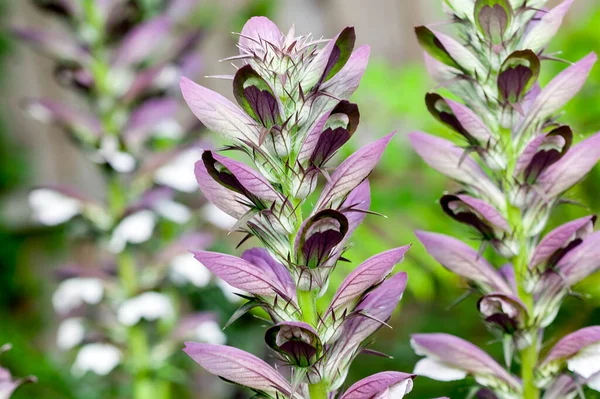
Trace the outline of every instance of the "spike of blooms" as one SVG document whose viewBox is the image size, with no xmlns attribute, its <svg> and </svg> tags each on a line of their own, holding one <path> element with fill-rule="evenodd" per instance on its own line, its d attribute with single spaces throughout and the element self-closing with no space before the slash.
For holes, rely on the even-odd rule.
<svg viewBox="0 0 600 399">
<path fill-rule="evenodd" d="M 552 9 L 543 8 L 546 0 L 445 0 L 444 7 L 455 23 L 460 41 L 424 26 L 416 27 L 416 34 L 424 50 L 428 70 L 437 82 L 462 101 L 458 102 L 434 93 L 427 94 L 426 105 L 434 117 L 459 135 L 456 143 L 419 132 L 411 134 L 410 140 L 415 150 L 430 166 L 461 184 L 459 192 L 446 195 L 441 200 L 442 209 L 454 219 L 473 228 L 482 242 L 479 252 L 458 240 L 436 233 L 418 232 L 417 236 L 430 254 L 445 267 L 464 278 L 481 296 L 478 306 L 485 323 L 500 336 L 504 346 L 505 360 L 503 367 L 478 348 L 456 337 L 443 334 L 415 334 L 412 343 L 417 353 L 424 356 L 414 373 L 445 381 L 473 376 L 480 387 L 480 397 L 538 399 L 543 392 L 543 398 L 573 398 L 579 395 L 581 384 L 597 390 L 600 384 L 600 347 L 597 327 L 585 328 L 564 338 L 543 359 L 540 355 L 544 329 L 553 322 L 563 300 L 573 286 L 600 268 L 600 233 L 594 231 L 595 216 L 586 216 L 544 234 L 551 214 L 570 188 L 583 179 L 600 158 L 600 132 L 574 145 L 573 129 L 560 121 L 560 111 L 582 88 L 597 58 L 594 52 L 569 66 L 542 89 L 538 81 L 543 62 L 558 61 L 546 50 L 574 0 L 566 0 Z M 509 263 L 498 269 L 483 257 L 487 246 Z M 512 374 L 520 371 L 521 380 Z"/>
<path fill-rule="evenodd" d="M 0 367 L 0 399 L 9 399 L 18 388 L 24 384 L 34 382 L 38 382 L 36 378 L 31 376 L 19 379 L 15 379 L 10 372 L 10 371 L 4 368 Z M 6 352 L 12 348 L 11 344 L 6 344 L 0 347 L 0 355 Z"/>
<path fill-rule="evenodd" d="M 273 325 L 266 330 L 265 340 L 277 358 L 292 369 L 290 382 L 273 367 L 252 355 L 231 347 L 188 342 L 184 351 L 208 371 L 224 379 L 250 388 L 261 398 L 281 398 L 326 399 L 341 393 L 352 360 L 364 349 L 365 343 L 391 316 L 403 293 L 408 278 L 405 273 L 393 273 L 394 266 L 401 261 L 408 247 L 402 247 L 376 255 L 362 264 L 343 281 L 327 309 L 322 312 L 316 302 L 329 290 L 329 278 L 348 246 L 351 235 L 369 211 L 370 191 L 367 179 L 393 136 L 388 135 L 359 150 L 329 173 L 332 158 L 357 130 L 360 115 L 357 105 L 347 101 L 358 86 L 368 61 L 369 46 L 354 49 L 355 35 L 353 28 L 346 28 L 331 40 L 315 40 L 310 36 L 296 36 L 293 28 L 285 35 L 266 17 L 254 17 L 247 22 L 239 37 L 240 54 L 230 58 L 240 64 L 232 80 L 236 105 L 224 97 L 185 78 L 181 82 L 182 93 L 193 113 L 210 129 L 225 136 L 229 141 L 227 149 L 244 153 L 254 163 L 254 168 L 213 151 L 204 152 L 195 169 L 198 183 L 204 195 L 220 209 L 237 220 L 233 229 L 258 239 L 264 247 L 246 250 L 240 258 L 213 252 L 193 251 L 194 257 L 213 273 L 243 293 L 248 300 L 232 318 L 230 323 L 254 307 L 260 307 L 269 314 Z M 342 398 L 401 398 L 411 390 L 413 375 L 389 372 L 371 376 L 348 389 Z M 314 206 L 308 211 L 308 198 L 317 190 L 319 180 L 325 181 Z"/>
<path fill-rule="evenodd" d="M 78 92 L 83 99 L 81 108 L 46 99 L 30 99 L 25 102 L 25 110 L 34 118 L 57 126 L 67 133 L 92 162 L 99 164 L 108 188 L 101 202 L 68 187 L 50 185 L 33 189 L 29 198 L 35 220 L 45 225 L 58 225 L 72 220 L 85 229 L 85 234 L 72 237 L 79 243 L 92 241 L 97 261 L 75 262 L 59 270 L 60 283 L 52 298 L 54 308 L 62 320 L 57 332 L 57 346 L 73 355 L 72 373 L 80 377 L 89 372 L 106 377 L 109 384 L 131 383 L 134 398 L 147 396 L 149 388 L 157 398 L 168 397 L 170 382 L 164 377 L 169 358 L 184 340 L 193 339 L 222 344 L 225 340 L 214 314 L 179 314 L 179 307 L 187 302 L 185 296 L 174 291 L 176 285 L 200 289 L 210 284 L 211 276 L 207 271 L 197 268 L 188 248 L 202 249 L 211 246 L 211 235 L 197 231 L 196 209 L 185 205 L 179 192 L 189 193 L 197 190 L 192 166 L 202 150 L 196 138 L 198 123 L 192 118 L 185 122 L 176 115 L 181 103 L 178 91 L 173 89 L 182 74 L 196 74 L 202 66 L 202 59 L 194 52 L 203 31 L 190 17 L 199 11 L 195 1 L 177 0 L 165 2 L 45 0 L 36 2 L 42 9 L 53 12 L 68 30 L 61 34 L 20 27 L 13 30 L 16 35 L 56 61 L 56 75 L 60 83 Z"/>
</svg>

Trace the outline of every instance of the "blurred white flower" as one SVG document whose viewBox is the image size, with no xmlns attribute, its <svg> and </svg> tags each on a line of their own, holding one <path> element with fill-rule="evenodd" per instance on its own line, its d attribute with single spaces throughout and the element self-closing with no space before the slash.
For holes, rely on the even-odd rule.
<svg viewBox="0 0 600 399">
<path fill-rule="evenodd" d="M 211 203 L 206 204 L 202 211 L 202 215 L 205 220 L 218 227 L 224 230 L 231 230 L 235 225 L 237 221 L 236 219 L 221 210 Z"/>
<path fill-rule="evenodd" d="M 63 194 L 55 190 L 50 189 L 40 188 L 32 191 L 29 195 L 29 204 L 32 210 L 34 219 L 42 224 L 52 226 L 61 224 L 69 220 L 82 212 L 83 208 L 81 201 Z"/>
<path fill-rule="evenodd" d="M 114 230 L 109 245 L 110 250 L 115 253 L 121 252 L 125 247 L 127 243 L 140 244 L 150 239 L 154 230 L 156 223 L 156 216 L 151 210 L 142 210 L 124 218 Z"/>
<path fill-rule="evenodd" d="M 52 113 L 48 109 L 48 108 L 44 106 L 37 102 L 33 102 L 28 104 L 26 108 L 26 112 L 30 115 L 30 117 L 40 122 L 45 123 L 50 123 L 54 120 Z"/>
<path fill-rule="evenodd" d="M 209 270 L 197 261 L 191 253 L 184 253 L 173 258 L 170 265 L 170 277 L 173 282 L 178 285 L 183 285 L 189 283 L 201 288 L 207 286 L 211 278 L 211 274 Z"/>
<path fill-rule="evenodd" d="M 233 303 L 241 302 L 242 298 L 235 294 L 246 294 L 245 292 L 234 287 L 230 285 L 226 282 L 220 279 L 217 279 L 216 283 L 223 293 L 227 300 Z"/>
<path fill-rule="evenodd" d="M 588 387 L 597 391 L 600 392 L 600 374 L 596 374 L 598 375 L 592 376 L 592 377 L 587 383 Z"/>
<path fill-rule="evenodd" d="M 154 177 L 156 183 L 170 187 L 179 191 L 191 193 L 199 189 L 194 172 L 195 163 L 202 158 L 202 150 L 198 148 L 193 148 L 184 151 L 168 163 L 157 170 Z"/>
<path fill-rule="evenodd" d="M 85 336 L 85 330 L 84 325 L 82 319 L 78 318 L 68 318 L 61 322 L 58 328 L 57 333 L 57 345 L 60 349 L 65 351 L 71 349 L 80 344 L 84 340 Z"/>
<path fill-rule="evenodd" d="M 160 319 L 167 319 L 173 317 L 174 313 L 173 305 L 168 297 L 163 294 L 155 292 L 146 292 L 136 297 L 126 300 L 119 308 L 117 312 L 118 321 L 124 325 L 128 326 L 132 326 L 136 324 L 142 319 L 153 321 Z"/>
<path fill-rule="evenodd" d="M 75 375 L 80 377 L 89 371 L 101 376 L 107 375 L 121 362 L 122 354 L 120 350 L 113 345 L 100 343 L 94 343 L 83 346 L 79 351 L 72 368 L 72 373 Z"/>
<path fill-rule="evenodd" d="M 179 139 L 183 137 L 184 130 L 180 124 L 176 120 L 172 119 L 166 119 L 156 124 L 153 130 L 156 137 L 166 138 L 171 139 Z"/>
<path fill-rule="evenodd" d="M 581 350 L 567 361 L 568 369 L 573 372 L 585 378 L 589 378 L 598 373 L 600 373 L 600 343 L 596 343 L 588 346 Z"/>
<path fill-rule="evenodd" d="M 131 173 L 135 168 L 136 162 L 132 155 L 128 153 L 120 151 L 118 141 L 113 137 L 107 137 L 102 142 L 100 150 L 98 152 L 101 157 L 116 171 L 120 173 Z"/>
<path fill-rule="evenodd" d="M 187 223 L 191 218 L 192 214 L 188 207 L 184 205 L 169 199 L 164 199 L 159 201 L 153 205 L 153 209 L 160 215 L 166 219 L 170 220 L 176 223 L 181 224 Z"/>
<path fill-rule="evenodd" d="M 200 324 L 196 327 L 194 332 L 196 340 L 206 343 L 222 345 L 226 343 L 227 339 L 225 335 L 220 327 L 214 320 L 209 320 Z"/>
<path fill-rule="evenodd" d="M 109 84 L 109 88 L 111 92 L 117 95 L 123 95 L 127 92 L 134 82 L 136 77 L 135 72 L 128 68 L 113 68 L 109 72 L 109 76 L 107 80 Z"/>
<path fill-rule="evenodd" d="M 95 278 L 72 278 L 64 281 L 57 288 L 52 297 L 52 303 L 55 309 L 60 315 L 64 315 L 84 304 L 94 305 L 98 304 L 102 300 L 104 292 L 104 288 L 102 280 Z"/>
<path fill-rule="evenodd" d="M 180 70 L 177 66 L 172 64 L 168 64 L 160 71 L 159 75 L 155 78 L 154 82 L 154 86 L 161 89 L 169 89 L 177 82 L 181 75 Z"/>
</svg>

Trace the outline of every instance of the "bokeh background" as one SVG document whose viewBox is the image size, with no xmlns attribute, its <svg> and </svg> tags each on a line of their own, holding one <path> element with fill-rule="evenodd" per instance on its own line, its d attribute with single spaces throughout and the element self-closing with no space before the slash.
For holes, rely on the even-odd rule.
<svg viewBox="0 0 600 399">
<path fill-rule="evenodd" d="M 445 217 L 437 202 L 443 191 L 452 188 L 447 179 L 427 168 L 412 152 L 405 135 L 414 130 L 423 130 L 443 135 L 450 133 L 429 116 L 423 101 L 425 93 L 435 87 L 423 68 L 422 56 L 412 33 L 413 26 L 443 20 L 440 0 L 199 0 L 206 8 L 205 37 L 199 50 L 204 58 L 203 76 L 229 72 L 228 64 L 217 61 L 235 53 L 235 37 L 230 32 L 239 32 L 246 19 L 253 15 L 268 15 L 284 30 L 295 23 L 297 32 L 311 32 L 316 36 L 331 37 L 347 24 L 356 26 L 359 43 L 372 45 L 371 61 L 361 86 L 352 100 L 361 106 L 362 126 L 345 152 L 397 129 L 398 134 L 371 179 L 373 194 L 372 209 L 387 217 L 369 216 L 356 234 L 349 258 L 354 262 L 336 273 L 339 280 L 358 262 L 380 251 L 415 241 L 414 229 L 432 230 L 458 236 L 473 235 L 470 231 Z M 56 283 L 52 273 L 75 249 L 67 241 L 65 228 L 42 228 L 32 222 L 26 199 L 28 189 L 38 184 L 61 183 L 77 185 L 93 196 L 102 196 L 102 182 L 93 166 L 77 151 L 59 130 L 43 126 L 25 116 L 20 106 L 22 98 L 43 96 L 62 99 L 66 94 L 52 78 L 52 62 L 18 43 L 3 29 L 0 38 L 0 236 L 0 343 L 12 342 L 15 348 L 0 359 L 17 375 L 36 375 L 41 382 L 23 387 L 14 397 L 46 399 L 108 397 L 81 390 L 81 384 L 93 384 L 93 379 L 81 381 L 71 376 L 70 365 L 54 344 L 57 321 L 49 300 Z M 411 371 L 417 359 L 409 345 L 410 333 L 446 331 L 468 339 L 500 357 L 502 347 L 482 325 L 473 296 L 452 306 L 465 292 L 459 281 L 435 263 L 416 242 L 400 269 L 409 272 L 409 289 L 391 323 L 394 329 L 382 329 L 375 338 L 374 349 L 390 354 L 394 358 L 360 356 L 351 370 L 350 382 L 382 370 Z M 578 0 L 552 47 L 563 59 L 576 60 L 593 50 L 600 51 L 600 2 L 596 0 Z M 600 323 L 600 276 L 595 276 L 578 288 L 588 299 L 569 298 L 548 336 L 559 336 L 582 326 Z M 568 107 L 564 120 L 575 128 L 581 138 L 600 129 L 600 67 L 596 67 L 584 89 Z M 591 211 L 600 212 L 600 167 L 568 196 L 584 206 L 562 206 L 552 221 L 553 225 Z M 261 341 L 262 321 L 249 315 L 228 329 L 229 343 L 263 356 L 268 355 Z M 0 12 L 3 28 L 23 24 L 45 26 L 53 22 L 25 0 L 2 2 Z M 419 377 L 410 398 L 428 398 L 445 395 L 459 399 L 467 395 L 469 382 L 441 383 Z M 201 386 L 191 397 L 206 399 L 246 398 L 247 392 L 231 389 L 223 391 L 221 381 L 197 371 Z M 220 292 L 207 292 L 198 300 L 222 313 L 225 321 L 234 308 L 221 300 Z M 221 249 L 232 252 L 238 238 L 217 232 Z M 544 82 L 564 67 L 560 62 L 545 62 Z M 203 82 L 222 93 L 230 93 L 228 84 L 220 81 Z"/>
</svg>

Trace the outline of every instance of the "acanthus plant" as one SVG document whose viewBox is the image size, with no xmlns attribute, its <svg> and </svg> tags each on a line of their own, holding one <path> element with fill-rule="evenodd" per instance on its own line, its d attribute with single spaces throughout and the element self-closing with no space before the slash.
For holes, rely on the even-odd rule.
<svg viewBox="0 0 600 399">
<path fill-rule="evenodd" d="M 46 226 L 70 222 L 71 242 L 91 250 L 58 271 L 61 282 L 51 300 L 61 320 L 57 335 L 57 347 L 74 355 L 73 373 L 80 377 L 89 372 L 99 375 L 112 387 L 125 386 L 131 397 L 169 397 L 174 373 L 178 370 L 170 361 L 183 340 L 194 338 L 211 342 L 225 342 L 225 337 L 214 314 L 197 312 L 179 291 L 191 292 L 210 284 L 210 273 L 191 267 L 195 261 L 186 248 L 211 246 L 211 234 L 197 230 L 201 203 L 192 200 L 191 195 L 197 189 L 192 167 L 201 151 L 197 136 L 200 126 L 193 118 L 184 122 L 177 115 L 181 102 L 176 85 L 181 75 L 198 73 L 203 61 L 194 51 L 204 32 L 190 18 L 199 14 L 195 0 L 174 0 L 166 2 L 69 0 L 35 1 L 42 8 L 53 13 L 62 23 L 63 33 L 49 32 L 32 28 L 14 28 L 15 34 L 56 61 L 55 75 L 60 83 L 77 92 L 83 100 L 78 108 L 48 98 L 27 100 L 24 106 L 27 113 L 36 119 L 59 126 L 101 171 L 105 186 L 104 198 L 97 200 L 73 188 L 53 185 L 32 190 L 29 199 L 36 220 Z"/>
<path fill-rule="evenodd" d="M 309 399 L 344 398 L 401 398 L 412 389 L 414 375 L 396 372 L 381 373 L 361 381 L 341 393 L 351 363 L 365 348 L 371 336 L 390 318 L 402 295 L 407 281 L 406 273 L 392 274 L 395 265 L 402 260 L 408 245 L 373 256 L 357 267 L 338 288 L 327 308 L 319 300 L 329 289 L 330 276 L 349 245 L 351 235 L 369 211 L 370 189 L 367 179 L 393 136 L 388 135 L 358 150 L 329 173 L 330 160 L 358 129 L 359 109 L 347 100 L 358 86 L 368 61 L 369 46 L 355 48 L 355 30 L 348 26 L 331 40 L 314 40 L 309 36 L 296 36 L 293 28 L 285 35 L 266 17 L 254 17 L 247 22 L 239 37 L 240 54 L 230 58 L 240 64 L 234 76 L 219 76 L 232 79 L 236 105 L 219 94 L 183 78 L 181 84 L 183 95 L 194 114 L 212 131 L 222 134 L 229 142 L 225 149 L 245 154 L 256 168 L 216 152 L 205 151 L 195 170 L 202 193 L 219 208 L 238 220 L 234 229 L 256 238 L 265 247 L 248 249 L 240 257 L 205 251 L 193 251 L 195 258 L 216 275 L 243 292 L 248 301 L 233 315 L 231 322 L 252 308 L 262 308 L 273 322 L 264 335 L 266 342 L 290 376 L 289 381 L 276 369 L 253 355 L 232 347 L 189 342 L 184 351 L 208 371 L 226 380 L 250 388 L 261 398 L 300 398 Z M 320 179 L 326 181 L 318 197 L 310 201 Z"/>
<path fill-rule="evenodd" d="M 416 334 L 411 343 L 418 354 L 425 356 L 416 366 L 415 373 L 443 381 L 458 380 L 470 375 L 480 385 L 473 390 L 475 397 L 510 399 L 573 398 L 582 394 L 585 385 L 598 390 L 600 383 L 600 327 L 588 327 L 565 337 L 545 355 L 544 331 L 554 320 L 565 297 L 572 293 L 572 287 L 600 268 L 600 233 L 594 231 L 595 216 L 591 215 L 570 222 L 546 233 L 549 217 L 558 205 L 566 202 L 565 193 L 585 176 L 600 159 L 600 133 L 575 144 L 573 129 L 561 122 L 561 109 L 583 86 L 597 58 L 593 53 L 568 67 L 542 89 L 538 81 L 542 63 L 561 61 L 545 50 L 573 2 L 568 0 L 552 9 L 544 8 L 545 0 L 446 0 L 444 4 L 460 36 L 459 40 L 424 26 L 416 27 L 416 34 L 426 53 L 426 64 L 433 78 L 463 102 L 429 93 L 425 101 L 434 117 L 459 135 L 460 144 L 419 132 L 411 134 L 410 139 L 417 153 L 433 168 L 460 183 L 458 191 L 442 196 L 442 209 L 452 218 L 473 228 L 481 241 L 480 251 L 454 238 L 431 232 L 417 232 L 418 237 L 431 255 L 441 264 L 467 281 L 471 290 L 481 295 L 478 306 L 486 325 L 498 334 L 504 348 L 505 362 L 502 366 L 479 348 L 459 338 L 445 334 Z M 490 259 L 505 259 L 506 264 L 498 268 L 484 256 L 490 252 Z"/>
</svg>

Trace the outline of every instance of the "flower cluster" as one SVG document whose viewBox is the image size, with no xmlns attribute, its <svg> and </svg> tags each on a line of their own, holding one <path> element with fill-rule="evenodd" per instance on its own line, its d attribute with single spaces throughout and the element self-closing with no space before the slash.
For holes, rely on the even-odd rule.
<svg viewBox="0 0 600 399">
<path fill-rule="evenodd" d="M 573 129 L 560 122 L 560 110 L 582 87 L 597 58 L 595 53 L 568 67 L 543 88 L 538 83 L 542 61 L 561 61 L 545 50 L 573 2 L 568 0 L 552 9 L 543 8 L 546 0 L 445 0 L 445 7 L 456 26 L 460 41 L 424 26 L 416 27 L 416 34 L 426 53 L 426 64 L 434 80 L 464 102 L 452 100 L 435 93 L 426 94 L 426 104 L 432 115 L 461 138 L 460 145 L 423 133 L 412 133 L 410 139 L 415 150 L 430 166 L 459 183 L 457 190 L 443 196 L 440 202 L 444 212 L 457 221 L 473 228 L 482 244 L 478 252 L 457 239 L 436 233 L 418 232 L 418 237 L 431 255 L 442 265 L 465 279 L 472 290 L 482 294 L 478 306 L 485 323 L 500 336 L 504 346 L 505 368 L 481 350 L 462 339 L 444 334 L 420 334 L 413 337 L 412 343 L 417 353 L 426 357 L 417 364 L 416 373 L 440 380 L 456 380 L 472 375 L 481 387 L 478 394 L 487 398 L 538 398 L 543 391 L 545 398 L 574 398 L 585 384 L 598 390 L 600 366 L 600 338 L 597 327 L 585 328 L 561 340 L 545 357 L 541 357 L 543 332 L 554 320 L 562 302 L 574 286 L 600 267 L 600 233 L 593 233 L 596 216 L 586 216 L 545 233 L 551 213 L 556 206 L 565 202 L 564 194 L 584 177 L 600 159 L 600 133 L 574 145 Z M 490 259 L 503 258 L 508 262 L 499 269 L 485 258 L 487 248 L 494 249 Z M 521 380 L 511 373 L 520 368 Z"/>
<path fill-rule="evenodd" d="M 62 351 L 77 349 L 72 372 L 78 376 L 90 372 L 103 376 L 109 374 L 120 364 L 134 377 L 134 396 L 144 397 L 150 388 L 167 393 L 156 376 L 184 339 L 194 339 L 222 343 L 226 340 L 213 314 L 195 313 L 179 317 L 191 308 L 177 289 L 206 287 L 211 279 L 210 273 L 197 267 L 187 248 L 208 248 L 212 241 L 211 235 L 197 231 L 201 203 L 191 200 L 190 194 L 197 190 L 192 167 L 202 152 L 196 135 L 200 126 L 194 118 L 184 121 L 177 115 L 180 92 L 173 89 L 182 74 L 197 74 L 203 62 L 194 51 L 203 33 L 194 20 L 198 5 L 194 0 L 173 0 L 168 2 L 47 0 L 35 2 L 42 8 L 57 15 L 62 23 L 63 34 L 28 28 L 14 28 L 15 34 L 56 61 L 55 74 L 59 82 L 80 94 L 87 108 L 77 108 L 49 99 L 29 99 L 24 108 L 33 118 L 61 127 L 91 161 L 101 166 L 106 185 L 104 198 L 96 200 L 72 188 L 52 185 L 34 189 L 28 197 L 35 219 L 45 225 L 58 225 L 69 221 L 73 237 L 84 247 L 93 247 L 82 261 L 75 261 L 59 270 L 60 283 L 52 298 L 53 306 L 62 320 L 58 330 L 57 344 Z M 156 391 L 154 397 L 163 397 Z"/>
<path fill-rule="evenodd" d="M 230 141 L 225 149 L 245 154 L 253 163 L 255 168 L 216 152 L 205 151 L 195 167 L 196 178 L 203 194 L 220 209 L 238 220 L 233 228 L 259 240 L 264 247 L 248 249 L 239 257 L 204 251 L 193 251 L 195 258 L 216 275 L 243 292 L 248 301 L 232 316 L 232 321 L 252 308 L 262 308 L 273 322 L 265 334 L 266 343 L 291 371 L 291 382 L 267 363 L 252 355 L 232 347 L 188 342 L 185 352 L 210 372 L 227 380 L 250 388 L 261 398 L 331 398 L 340 392 L 352 361 L 365 348 L 369 338 L 390 318 L 402 295 L 407 281 L 406 273 L 392 274 L 395 265 L 402 260 L 408 245 L 376 255 L 359 265 L 340 285 L 328 306 L 321 306 L 318 300 L 328 292 L 331 274 L 347 249 L 351 235 L 369 211 L 370 191 L 367 179 L 393 136 L 389 135 L 359 150 L 329 173 L 330 161 L 357 130 L 360 115 L 357 105 L 347 100 L 358 86 L 368 61 L 369 46 L 354 49 L 356 32 L 348 26 L 331 40 L 314 40 L 309 36 L 296 36 L 294 27 L 285 35 L 266 17 L 254 17 L 247 22 L 239 37 L 240 54 L 230 58 L 241 64 L 233 77 L 233 94 L 238 104 L 185 78 L 181 82 L 183 95 L 194 114 L 210 129 L 225 136 Z M 372 376 L 350 387 L 340 398 L 401 398 L 412 389 L 413 375 L 395 372 L 387 372 Z M 325 183 L 318 196 L 313 196 L 321 176 Z"/>
<path fill-rule="evenodd" d="M 28 377 L 19 379 L 15 379 L 7 369 L 0 367 L 0 398 L 5 399 L 9 399 L 16 390 L 22 385 L 26 383 L 36 382 L 38 380 L 34 377 Z M 12 348 L 11 344 L 6 344 L 0 347 L 0 355 L 1 355 Z"/>
</svg>

